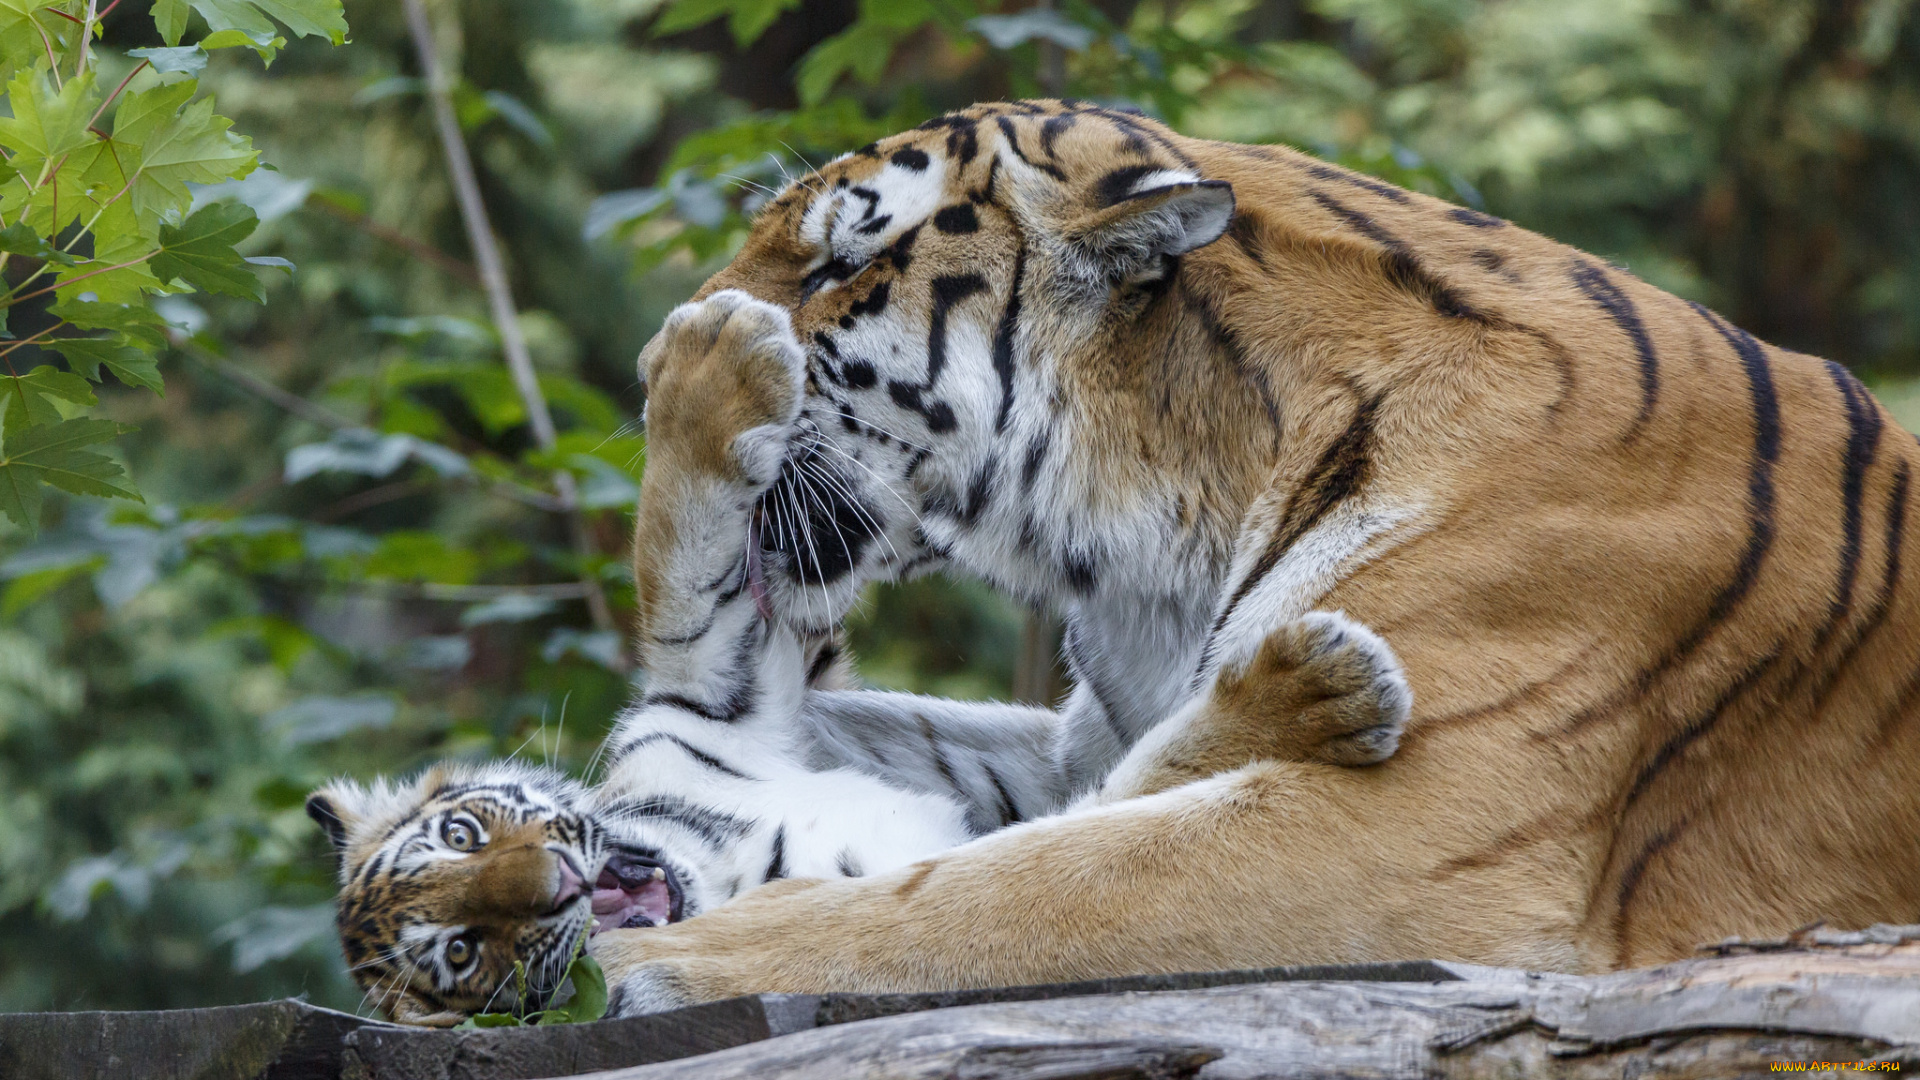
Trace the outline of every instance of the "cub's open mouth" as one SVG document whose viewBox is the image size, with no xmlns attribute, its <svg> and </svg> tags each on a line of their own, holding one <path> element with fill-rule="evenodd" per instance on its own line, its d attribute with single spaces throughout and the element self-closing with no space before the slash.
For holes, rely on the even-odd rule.
<svg viewBox="0 0 1920 1080">
<path fill-rule="evenodd" d="M 595 883 L 590 904 L 595 918 L 594 934 L 617 928 L 665 926 L 682 918 L 683 888 L 670 867 L 652 854 L 615 846 Z"/>
</svg>

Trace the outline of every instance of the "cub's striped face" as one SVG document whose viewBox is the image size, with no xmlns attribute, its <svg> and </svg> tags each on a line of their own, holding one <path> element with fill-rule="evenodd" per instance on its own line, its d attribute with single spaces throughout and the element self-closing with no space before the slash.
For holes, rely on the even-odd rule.
<svg viewBox="0 0 1920 1080">
<path fill-rule="evenodd" d="M 977 106 L 864 148 L 797 182 L 767 207 L 739 257 L 701 292 L 734 288 L 787 308 L 807 366 L 805 402 L 783 473 L 761 503 L 758 526 L 767 554 L 767 588 L 789 621 L 803 630 L 825 632 L 851 604 L 864 580 L 897 577 L 956 557 L 979 569 L 1017 564 L 1016 543 L 1035 566 L 1031 581 L 1059 580 L 1065 538 L 1038 536 L 1032 519 L 1036 479 L 1062 469 L 1060 368 L 1076 355 L 1099 349 L 1141 311 L 1180 254 L 1220 236 L 1233 212 L 1231 189 L 1204 179 L 1150 121 L 1089 106 L 1043 102 Z M 999 583 L 1018 592 L 1035 593 L 1016 573 Z"/>
<path fill-rule="evenodd" d="M 603 832 L 580 809 L 582 789 L 559 774 L 514 763 L 431 769 L 410 785 L 333 783 L 310 796 L 307 812 L 327 829 L 341 861 L 337 921 L 349 968 L 376 1008 L 401 1022 L 446 1026 L 478 1011 L 504 1011 L 519 1003 L 513 970 L 524 964 L 530 994 L 543 997 L 557 988 L 575 948 L 593 922 L 590 884 L 600 877 L 607 860 Z"/>
</svg>

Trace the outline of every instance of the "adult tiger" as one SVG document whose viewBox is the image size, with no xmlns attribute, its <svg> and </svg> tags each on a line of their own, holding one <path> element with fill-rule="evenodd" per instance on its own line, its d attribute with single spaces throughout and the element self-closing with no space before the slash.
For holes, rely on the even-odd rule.
<svg viewBox="0 0 1920 1080">
<path fill-rule="evenodd" d="M 865 581 L 945 563 L 1066 611 L 1074 683 L 1054 754 L 1063 791 L 1031 793 L 1036 804 L 1091 791 L 1085 803 L 883 876 L 764 889 L 685 925 L 599 935 L 594 945 L 629 1013 L 750 991 L 900 990 L 1061 980 L 1135 972 L 1420 956 L 1582 972 L 1660 961 L 1727 934 L 1774 934 L 1820 918 L 1848 926 L 1920 916 L 1920 595 L 1902 551 L 1915 444 L 1838 365 L 1764 346 L 1716 315 L 1529 231 L 1280 149 L 1194 141 L 1137 116 L 1069 101 L 979 105 L 862 149 L 797 182 L 767 206 L 737 258 L 705 286 L 703 304 L 739 304 L 737 291 L 791 314 L 791 332 L 723 333 L 662 362 L 692 370 L 727 351 L 805 350 L 806 393 L 782 473 L 758 503 L 766 602 L 787 624 L 824 634 Z M 1403 660 L 1416 704 L 1398 755 L 1369 770 L 1296 760 L 1298 695 L 1278 690 L 1291 645 L 1339 610 L 1380 632 Z M 797 689 L 792 707 L 817 728 L 865 732 L 877 768 L 920 736 L 1019 724 L 1012 707 Z M 902 775 L 996 813 L 992 783 L 953 761 L 896 764 Z M 683 704 L 722 719 L 773 691 L 752 675 L 716 680 Z M 753 392 L 717 382 L 708 408 L 752 410 Z M 641 589 L 670 571 L 640 560 Z M 1371 760 L 1364 741 L 1333 760 Z M 677 439 L 655 419 L 656 449 Z"/>
</svg>

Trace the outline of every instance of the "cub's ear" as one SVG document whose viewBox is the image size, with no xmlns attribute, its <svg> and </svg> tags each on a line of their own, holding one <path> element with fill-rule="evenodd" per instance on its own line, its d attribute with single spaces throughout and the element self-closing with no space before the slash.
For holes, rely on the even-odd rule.
<svg viewBox="0 0 1920 1080">
<path fill-rule="evenodd" d="M 355 825 L 364 820 L 371 795 L 367 789 L 351 781 L 338 780 L 315 791 L 306 800 L 305 809 L 308 816 L 323 828 L 338 859 L 344 859 L 348 842 Z"/>
<path fill-rule="evenodd" d="M 1085 267 L 1111 283 L 1157 276 L 1166 260 L 1212 243 L 1226 232 L 1235 211 L 1235 198 L 1231 185 L 1225 181 L 1200 179 L 1186 172 L 1136 167 L 1117 170 L 1098 181 L 1092 192 L 1094 207 L 1067 225 L 1062 235 L 1085 262 Z"/>
</svg>

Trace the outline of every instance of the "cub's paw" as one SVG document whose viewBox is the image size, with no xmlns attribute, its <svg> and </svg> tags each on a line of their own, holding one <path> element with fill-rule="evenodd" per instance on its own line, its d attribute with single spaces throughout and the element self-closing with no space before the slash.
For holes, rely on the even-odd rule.
<svg viewBox="0 0 1920 1080">
<path fill-rule="evenodd" d="M 684 468 L 721 475 L 760 488 L 775 481 L 803 398 L 805 355 L 793 334 L 787 311 L 737 290 L 725 290 L 675 309 L 639 356 L 638 368 L 648 396 L 645 415 L 651 455 L 668 457 Z"/>
<path fill-rule="evenodd" d="M 1272 724 L 1270 756 L 1348 766 L 1368 765 L 1384 761 L 1396 752 L 1413 700 L 1400 663 L 1387 642 L 1364 625 L 1338 612 L 1312 612 L 1273 631 L 1244 669 L 1222 672 L 1213 692 L 1216 702 L 1228 712 L 1251 722 Z"/>
</svg>

